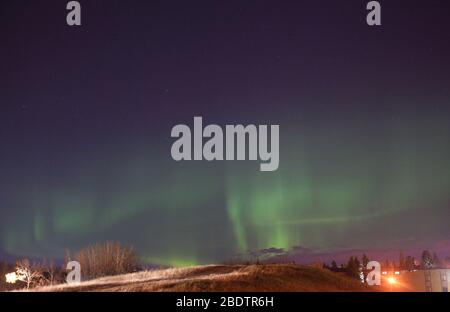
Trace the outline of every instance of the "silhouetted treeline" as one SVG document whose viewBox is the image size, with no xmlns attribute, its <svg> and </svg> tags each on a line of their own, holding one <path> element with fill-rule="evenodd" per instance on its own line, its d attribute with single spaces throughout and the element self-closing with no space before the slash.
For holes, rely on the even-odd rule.
<svg viewBox="0 0 450 312">
<path fill-rule="evenodd" d="M 425 269 L 442 269 L 450 267 L 450 260 L 448 257 L 445 261 L 441 261 L 437 253 L 424 250 L 422 253 L 420 261 L 411 256 L 406 256 L 400 251 L 398 262 L 388 260 L 380 261 L 377 259 L 372 259 L 380 262 L 382 271 L 390 272 L 395 271 L 409 271 Z M 364 253 L 360 261 L 357 256 L 351 256 L 348 261 L 344 264 L 337 265 L 336 261 L 333 260 L 330 264 L 324 263 L 323 267 L 337 273 L 344 273 L 349 276 L 354 278 L 361 279 L 366 277 L 368 272 L 367 265 L 370 260 Z"/>
</svg>

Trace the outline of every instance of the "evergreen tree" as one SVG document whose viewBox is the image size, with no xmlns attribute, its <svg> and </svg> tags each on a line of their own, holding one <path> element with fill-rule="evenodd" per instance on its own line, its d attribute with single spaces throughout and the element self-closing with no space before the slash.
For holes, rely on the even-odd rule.
<svg viewBox="0 0 450 312">
<path fill-rule="evenodd" d="M 441 262 L 437 254 L 434 251 L 432 259 L 432 264 L 434 268 L 441 268 Z"/>
<path fill-rule="evenodd" d="M 427 269 L 429 269 L 433 267 L 433 259 L 430 252 L 428 250 L 424 250 L 422 253 L 422 268 Z"/>
<path fill-rule="evenodd" d="M 334 259 L 331 263 L 331 270 L 336 272 L 337 270 L 338 272 L 338 267 L 336 262 Z"/>
<path fill-rule="evenodd" d="M 405 268 L 403 269 L 410 271 L 414 270 L 414 257 L 408 256 L 407 256 L 405 260 Z"/>
<path fill-rule="evenodd" d="M 367 264 L 369 263 L 369 259 L 366 254 L 363 254 L 362 259 L 362 264 L 364 268 L 367 268 Z"/>
<path fill-rule="evenodd" d="M 405 270 L 406 268 L 406 260 L 404 256 L 403 252 L 400 252 L 399 259 L 399 269 L 401 270 Z"/>
<path fill-rule="evenodd" d="M 360 263 L 357 257 L 350 257 L 350 258 L 347 264 L 346 271 L 347 275 L 348 275 L 351 277 L 359 279 L 360 277 Z"/>
</svg>

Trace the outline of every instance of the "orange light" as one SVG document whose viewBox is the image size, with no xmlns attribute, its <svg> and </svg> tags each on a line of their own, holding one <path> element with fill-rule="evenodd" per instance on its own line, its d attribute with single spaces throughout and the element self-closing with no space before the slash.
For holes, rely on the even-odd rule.
<svg viewBox="0 0 450 312">
<path fill-rule="evenodd" d="M 397 282 L 395 278 L 393 277 L 389 277 L 387 280 L 390 285 L 391 283 L 391 285 L 396 283 Z"/>
</svg>

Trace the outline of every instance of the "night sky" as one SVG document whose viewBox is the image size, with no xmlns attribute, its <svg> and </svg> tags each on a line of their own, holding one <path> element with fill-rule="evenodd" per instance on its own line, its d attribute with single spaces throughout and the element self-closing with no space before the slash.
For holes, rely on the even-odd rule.
<svg viewBox="0 0 450 312">
<path fill-rule="evenodd" d="M 82 27 L 69 27 L 66 23 L 66 1 L 0 0 L 0 256 L 63 257 L 65 247 L 72 250 L 97 242 L 114 239 L 134 246 L 145 262 L 178 265 L 223 261 L 242 251 L 274 247 L 287 249 L 297 245 L 324 251 L 357 248 L 404 248 L 450 240 L 450 16 L 447 1 L 382 1 L 382 27 L 369 27 L 366 23 L 366 1 L 193 1 L 82 1 Z M 259 161 L 174 161 L 170 155 L 172 126 L 184 123 L 192 126 L 194 116 L 202 116 L 204 124 L 280 124 L 280 168 L 275 172 L 259 172 Z"/>
</svg>

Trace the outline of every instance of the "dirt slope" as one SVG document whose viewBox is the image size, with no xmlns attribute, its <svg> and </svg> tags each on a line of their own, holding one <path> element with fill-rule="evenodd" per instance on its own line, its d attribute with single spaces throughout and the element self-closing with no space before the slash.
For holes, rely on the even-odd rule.
<svg viewBox="0 0 450 312">
<path fill-rule="evenodd" d="M 367 291 L 371 291 L 358 281 L 330 271 L 313 267 L 287 264 L 278 265 L 213 265 L 184 268 L 155 270 L 102 278 L 71 286 L 63 285 L 34 289 L 38 291 L 149 291 Z"/>
</svg>

